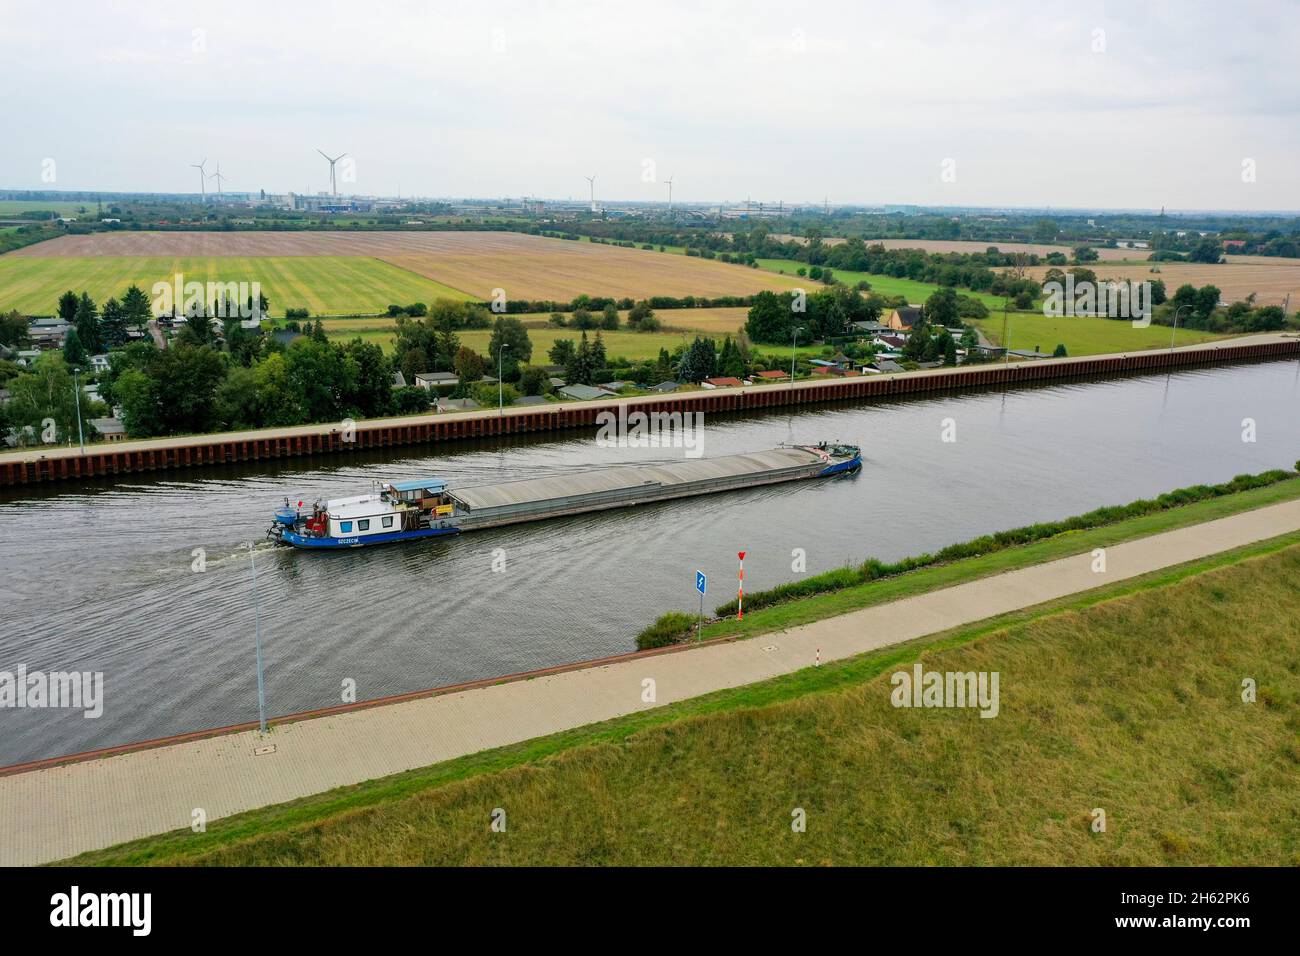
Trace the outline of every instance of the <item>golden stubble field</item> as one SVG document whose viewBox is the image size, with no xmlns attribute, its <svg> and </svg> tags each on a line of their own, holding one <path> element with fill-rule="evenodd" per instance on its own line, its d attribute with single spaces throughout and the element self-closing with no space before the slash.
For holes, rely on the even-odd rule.
<svg viewBox="0 0 1300 956">
<path fill-rule="evenodd" d="M 681 297 L 688 295 L 711 297 L 748 295 L 766 289 L 787 290 L 800 284 L 793 278 L 748 268 L 673 254 L 501 232 L 231 233 L 210 232 L 156 233 L 141 232 L 62 237 L 14 252 L 16 258 L 187 257 L 229 257 L 358 256 L 378 259 L 478 298 L 489 299 L 501 288 L 508 299 L 543 299 L 568 300 L 580 294 L 641 298 L 655 295 Z"/>
<path fill-rule="evenodd" d="M 1098 278 L 1130 281 L 1163 280 L 1169 295 L 1186 282 L 1198 287 L 1210 284 L 1219 287 L 1224 302 L 1242 301 L 1254 292 L 1257 305 L 1281 305 L 1290 294 L 1293 306 L 1300 302 L 1300 260 L 1282 258 L 1230 256 L 1227 262 L 1218 264 L 1182 263 L 1154 263 L 1128 264 L 1092 263 L 1087 266 L 1097 274 Z M 1029 276 L 1041 281 L 1049 267 L 1036 267 L 1029 270 Z M 1157 266 L 1158 272 L 1150 271 Z"/>
<path fill-rule="evenodd" d="M 1004 253 L 1023 252 L 1043 257 L 1052 252 L 1060 252 L 1070 257 L 1072 250 L 1069 246 L 1045 244 L 962 240 L 882 239 L 865 239 L 866 245 L 881 245 L 888 249 L 917 249 L 932 253 L 982 253 L 992 246 Z M 1149 254 L 1149 250 L 1112 249 L 1104 248 L 1097 250 L 1100 260 L 1122 261 L 1129 259 L 1143 259 Z M 784 234 L 772 236 L 781 241 L 794 240 L 806 244 L 806 239 Z M 823 239 L 824 245 L 834 245 L 844 242 L 844 238 L 832 237 Z"/>
</svg>

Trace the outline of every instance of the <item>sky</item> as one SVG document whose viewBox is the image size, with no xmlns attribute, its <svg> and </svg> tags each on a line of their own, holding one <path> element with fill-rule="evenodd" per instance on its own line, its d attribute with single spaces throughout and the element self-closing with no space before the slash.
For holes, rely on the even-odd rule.
<svg viewBox="0 0 1300 956">
<path fill-rule="evenodd" d="M 197 192 L 200 160 L 223 171 L 226 190 L 319 191 L 328 188 L 328 166 L 315 150 L 350 156 L 339 191 L 367 195 L 582 198 L 594 173 L 597 199 L 664 201 L 671 175 L 675 202 L 765 201 L 974 206 L 1263 210 L 1300 210 L 1300 6 L 1284 0 L 1217 2 L 858 2 L 854 3 L 684 2 L 295 2 L 17 2 L 0 0 L 0 53 L 8 79 L 0 89 L 0 188 Z"/>
</svg>

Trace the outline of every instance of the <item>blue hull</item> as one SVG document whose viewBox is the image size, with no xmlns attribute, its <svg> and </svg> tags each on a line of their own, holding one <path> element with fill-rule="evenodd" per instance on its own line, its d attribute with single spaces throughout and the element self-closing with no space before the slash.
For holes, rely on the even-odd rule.
<svg viewBox="0 0 1300 956">
<path fill-rule="evenodd" d="M 831 466 L 818 473 L 818 477 L 824 477 L 836 474 L 855 471 L 861 468 L 861 459 L 860 456 L 847 461 L 841 462 Z"/>
<path fill-rule="evenodd" d="M 376 545 L 394 542 L 455 534 L 459 533 L 459 529 L 449 528 L 445 529 L 426 529 L 411 531 L 401 531 L 361 536 L 333 537 L 304 536 L 286 528 L 281 535 L 281 541 L 296 547 L 306 549 L 345 549 Z"/>
</svg>

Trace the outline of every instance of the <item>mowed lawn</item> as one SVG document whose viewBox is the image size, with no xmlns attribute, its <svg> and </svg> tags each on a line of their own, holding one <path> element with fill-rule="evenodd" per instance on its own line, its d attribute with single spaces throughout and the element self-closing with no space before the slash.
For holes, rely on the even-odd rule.
<svg viewBox="0 0 1300 956">
<path fill-rule="evenodd" d="M 860 281 L 869 282 L 872 291 L 888 296 L 906 296 L 910 304 L 923 304 L 928 297 L 938 290 L 938 285 L 914 280 L 845 270 L 832 269 L 835 278 L 847 285 L 854 286 Z M 797 268 L 810 268 L 807 264 L 793 260 L 775 259 L 757 259 L 761 269 L 797 277 Z M 1002 308 L 1003 299 L 998 296 L 961 289 L 956 289 L 959 294 L 975 298 L 985 304 L 990 310 Z M 804 277 L 809 292 L 822 288 L 821 282 Z"/>
<path fill-rule="evenodd" d="M 1046 317 L 1040 313 L 1012 312 L 1007 315 L 1007 337 L 1010 348 L 1031 350 L 1036 348 L 1051 355 L 1058 344 L 1064 344 L 1069 355 L 1074 356 L 1113 353 L 1170 347 L 1172 329 L 1155 325 L 1136 329 L 1130 321 L 1085 317 Z M 1001 313 L 973 322 L 994 343 L 1002 346 L 1003 322 Z M 1196 344 L 1226 337 L 1206 332 L 1179 328 L 1175 344 L 1183 345 Z"/>
<path fill-rule="evenodd" d="M 286 308 L 307 308 L 315 315 L 383 312 L 389 304 L 429 303 L 439 298 L 470 300 L 468 294 L 377 259 L 357 256 L 209 257 L 36 257 L 0 256 L 0 310 L 14 308 L 30 314 L 47 315 L 55 313 L 58 298 L 65 290 L 86 291 L 99 303 L 122 295 L 133 282 L 150 295 L 155 282 L 173 283 L 175 274 L 182 273 L 186 281 L 260 282 L 263 294 L 269 297 L 272 315 L 282 315 Z"/>
<path fill-rule="evenodd" d="M 976 626 L 924 645 L 889 649 L 730 693 L 745 702 L 574 747 L 526 764 L 396 793 L 391 799 L 277 827 L 278 811 L 248 814 L 246 827 L 206 851 L 188 831 L 136 845 L 159 850 L 147 862 L 227 865 L 1299 865 L 1300 682 L 1294 663 L 1300 653 L 1300 546 L 1257 545 L 1255 558 L 1209 558 L 1199 576 L 1169 571 L 1153 586 L 1097 603 L 1084 598 L 1056 613 Z M 891 676 L 919 660 L 926 671 L 999 674 L 998 713 L 986 720 L 974 708 L 902 708 L 891 705 Z M 1258 683 L 1257 701 L 1241 700 L 1243 675 Z M 497 807 L 506 811 L 506 832 L 489 827 Z M 119 862 L 111 850 L 88 856 L 87 862 Z M 760 693 L 764 686 L 797 688 L 788 695 Z M 1105 812 L 1105 830 L 1093 830 L 1096 808 Z"/>
</svg>

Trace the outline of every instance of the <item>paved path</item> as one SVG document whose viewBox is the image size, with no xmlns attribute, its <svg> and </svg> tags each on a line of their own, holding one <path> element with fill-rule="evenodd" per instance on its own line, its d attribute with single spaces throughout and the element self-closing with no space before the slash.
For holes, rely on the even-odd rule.
<svg viewBox="0 0 1300 956">
<path fill-rule="evenodd" d="M 812 665 L 818 648 L 823 660 L 839 659 L 956 627 L 1300 529 L 1300 501 L 1292 501 L 1110 547 L 1105 575 L 1094 574 L 1090 552 L 920 595 L 749 640 L 719 644 L 288 724 L 272 729 L 273 754 L 254 754 L 261 743 L 255 732 L 242 732 L 0 777 L 0 865 L 36 864 L 190 825 L 194 808 L 202 808 L 209 820 L 701 695 L 789 673 Z M 643 680 L 654 680 L 657 703 L 642 702 Z"/>
</svg>

